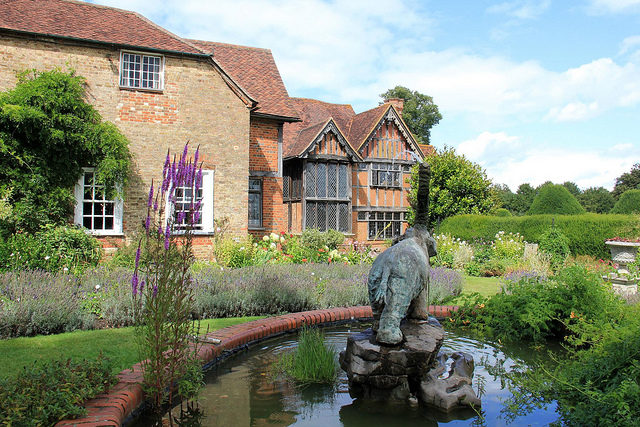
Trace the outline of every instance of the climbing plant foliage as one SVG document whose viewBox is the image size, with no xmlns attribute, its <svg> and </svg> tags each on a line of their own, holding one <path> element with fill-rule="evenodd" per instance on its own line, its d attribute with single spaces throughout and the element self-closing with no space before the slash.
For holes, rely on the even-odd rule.
<svg viewBox="0 0 640 427">
<path fill-rule="evenodd" d="M 6 234 L 21 230 L 35 232 L 44 224 L 63 224 L 68 220 L 73 210 L 74 199 L 73 194 L 74 185 L 81 175 L 83 167 L 96 167 L 96 182 L 105 185 L 108 196 L 115 196 L 126 184 L 130 166 L 130 156 L 127 139 L 112 123 L 104 122 L 94 107 L 87 102 L 87 87 L 85 79 L 70 71 L 64 72 L 60 70 L 42 71 L 31 70 L 19 74 L 16 87 L 0 94 L 0 187 L 3 191 L 3 213 L 0 217 L 0 231 Z"/>
</svg>

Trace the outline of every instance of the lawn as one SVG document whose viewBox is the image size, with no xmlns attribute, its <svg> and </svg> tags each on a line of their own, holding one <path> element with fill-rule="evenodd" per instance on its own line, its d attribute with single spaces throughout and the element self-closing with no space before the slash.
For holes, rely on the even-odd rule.
<svg viewBox="0 0 640 427">
<path fill-rule="evenodd" d="M 71 358 L 77 360 L 96 358 L 101 351 L 106 356 L 114 362 L 113 371 L 117 373 L 130 367 L 138 361 L 133 327 L 126 328 L 80 331 L 47 336 L 25 337 L 4 340 L 0 340 L 0 378 L 12 376 L 24 367 L 39 361 Z M 207 328 L 211 331 L 232 325 L 257 319 L 261 317 L 241 317 L 237 318 L 211 319 L 201 321 L 201 333 L 206 332 Z"/>
<path fill-rule="evenodd" d="M 500 277 L 475 277 L 464 275 L 464 282 L 462 292 L 463 296 L 468 294 L 477 293 L 483 296 L 488 297 L 496 294 L 499 290 Z M 460 303 L 460 297 L 457 297 L 447 302 L 447 304 L 456 305 Z"/>
</svg>

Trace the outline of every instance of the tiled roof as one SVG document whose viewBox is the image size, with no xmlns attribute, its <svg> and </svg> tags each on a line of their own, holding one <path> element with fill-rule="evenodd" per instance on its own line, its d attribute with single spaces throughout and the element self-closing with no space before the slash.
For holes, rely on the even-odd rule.
<svg viewBox="0 0 640 427">
<path fill-rule="evenodd" d="M 124 46 L 201 55 L 205 53 L 191 43 L 173 34 L 134 12 L 72 0 L 0 0 L 0 29 L 5 29 L 87 41 L 106 43 Z"/>
<path fill-rule="evenodd" d="M 359 150 L 366 139 L 383 117 L 391 106 L 391 104 L 386 103 L 379 106 L 355 115 L 351 121 L 348 131 L 348 139 L 353 146 L 358 150 Z"/>
<path fill-rule="evenodd" d="M 332 104 L 312 99 L 300 98 L 290 98 L 290 104 L 296 111 L 302 122 L 287 124 L 284 127 L 283 144 L 283 153 L 285 158 L 298 156 L 306 149 L 318 132 L 324 128 L 332 118 L 346 139 L 346 129 L 348 128 L 349 120 L 356 114 L 350 104 Z"/>
<path fill-rule="evenodd" d="M 255 112 L 284 117 L 297 118 L 297 113 L 289 104 L 289 97 L 270 49 L 256 48 L 213 42 L 194 40 L 188 40 L 210 54 L 213 50 L 213 57 L 222 67 L 250 96 L 258 101 L 258 108 Z"/>
</svg>

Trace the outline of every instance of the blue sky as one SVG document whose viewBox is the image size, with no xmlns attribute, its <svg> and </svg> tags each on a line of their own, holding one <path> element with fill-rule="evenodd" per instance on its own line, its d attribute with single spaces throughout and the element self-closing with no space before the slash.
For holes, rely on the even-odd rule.
<svg viewBox="0 0 640 427">
<path fill-rule="evenodd" d="M 182 37 L 271 48 L 290 95 L 352 105 L 357 112 L 377 106 L 380 101 L 379 94 L 399 84 L 432 96 L 444 118 L 432 131 L 432 145 L 441 148 L 448 145 L 484 167 L 494 183 L 507 183 L 514 192 L 520 183 L 575 181 L 582 189 L 593 186 L 613 187 L 616 178 L 640 160 L 640 0 L 515 0 L 511 1 L 295 0 L 164 0 L 98 0 L 94 2 L 136 11 Z"/>
</svg>

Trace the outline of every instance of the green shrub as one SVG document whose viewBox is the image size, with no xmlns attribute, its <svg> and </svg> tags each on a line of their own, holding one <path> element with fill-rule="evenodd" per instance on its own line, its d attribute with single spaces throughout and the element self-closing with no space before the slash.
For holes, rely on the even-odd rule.
<svg viewBox="0 0 640 427">
<path fill-rule="evenodd" d="M 36 234 L 22 233 L 16 233 L 3 242 L 0 251 L 0 270 L 11 270 L 40 269 L 52 272 L 63 270 L 78 273 L 89 267 L 97 265 L 101 257 L 100 243 L 92 236 L 86 233 L 82 229 L 75 227 L 60 226 L 56 227 L 48 226 Z"/>
<path fill-rule="evenodd" d="M 276 374 L 283 374 L 301 383 L 333 383 L 337 375 L 337 354 L 336 350 L 325 344 L 324 334 L 318 328 L 303 328 L 300 333 L 298 343 L 298 347 L 292 352 L 284 354 L 274 365 L 274 370 Z"/>
<path fill-rule="evenodd" d="M 14 378 L 8 379 L 0 379 L 0 424 L 4 425 L 27 426 L 54 425 L 57 421 L 67 418 L 75 418 L 86 415 L 86 410 L 82 405 L 84 401 L 101 393 L 117 382 L 117 378 L 111 372 L 110 362 L 101 356 L 97 360 L 76 362 L 70 360 L 62 361 L 54 361 L 41 364 L 35 364 L 21 372 Z"/>
<path fill-rule="evenodd" d="M 542 186 L 535 197 L 531 206 L 528 211 L 528 215 L 554 214 L 571 215 L 584 214 L 585 210 L 571 193 L 563 185 L 548 184 Z"/>
<path fill-rule="evenodd" d="M 317 250 L 327 246 L 329 250 L 338 248 L 337 247 L 344 242 L 344 235 L 336 230 L 329 230 L 324 232 L 314 229 L 307 229 L 301 233 L 300 240 L 301 244 L 308 247 L 312 250 Z"/>
<path fill-rule="evenodd" d="M 512 216 L 511 212 L 507 209 L 503 208 L 500 208 L 495 211 L 495 216 L 502 217 L 508 217 Z"/>
<path fill-rule="evenodd" d="M 569 240 L 570 251 L 574 255 L 589 255 L 596 258 L 609 259 L 610 253 L 603 241 L 614 236 L 637 238 L 640 233 L 640 222 L 637 216 L 625 215 L 617 215 L 585 214 L 583 215 L 538 215 L 518 217 L 502 217 L 475 215 L 464 215 L 448 218 L 441 224 L 437 232 L 449 234 L 457 238 L 468 241 L 480 240 L 491 241 L 499 231 L 518 233 L 528 242 L 539 243 L 541 237 L 553 223 Z"/>
<path fill-rule="evenodd" d="M 543 234 L 540 239 L 539 248 L 542 252 L 549 254 L 550 258 L 551 268 L 555 271 L 563 266 L 570 253 L 569 246 L 569 241 L 563 233 L 555 227 L 551 227 L 548 231 Z"/>
<path fill-rule="evenodd" d="M 524 340 L 539 341 L 550 337 L 564 338 L 569 332 L 565 326 L 577 318 L 588 319 L 589 324 L 597 326 L 614 318 L 619 318 L 624 308 L 624 302 L 613 294 L 610 288 L 602 285 L 602 280 L 598 274 L 580 266 L 571 266 L 559 271 L 551 278 L 544 280 L 531 280 L 527 277 L 518 277 L 515 281 L 505 283 L 502 293 L 484 299 L 477 295 L 468 297 L 459 311 L 452 319 L 454 324 L 463 325 L 502 340 Z"/>
<path fill-rule="evenodd" d="M 629 190 L 621 194 L 620 198 L 615 204 L 611 211 L 612 214 L 640 214 L 640 189 L 635 190 Z"/>
</svg>

